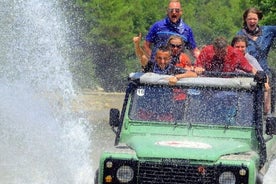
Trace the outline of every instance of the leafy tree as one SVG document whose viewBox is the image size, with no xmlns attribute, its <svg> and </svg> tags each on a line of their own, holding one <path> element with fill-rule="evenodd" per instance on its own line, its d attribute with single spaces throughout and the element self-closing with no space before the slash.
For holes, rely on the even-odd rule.
<svg viewBox="0 0 276 184">
<path fill-rule="evenodd" d="M 63 9 L 63 14 L 66 19 L 66 23 L 70 30 L 70 34 L 68 35 L 67 39 L 71 46 L 71 51 L 70 49 L 69 57 L 72 62 L 70 62 L 70 69 L 74 79 L 74 81 L 79 87 L 84 88 L 93 88 L 98 85 L 97 79 L 94 72 L 95 68 L 91 61 L 91 57 L 87 44 L 83 39 L 87 33 L 89 29 L 86 19 L 84 17 L 84 9 L 78 6 L 74 0 L 59 0 L 60 5 Z"/>
<path fill-rule="evenodd" d="M 249 4 L 239 0 L 230 0 L 232 1 L 224 0 L 195 0 L 185 4 L 183 2 L 184 8 L 184 20 L 190 25 L 194 32 L 198 45 L 202 45 L 209 44 L 215 37 L 220 36 L 224 36 L 230 40 L 236 33 L 240 29 L 242 22 L 242 13 L 244 8 Z"/>
<path fill-rule="evenodd" d="M 85 15 L 87 22 L 89 25 L 89 31 L 85 39 L 86 43 L 87 41 L 88 48 L 91 52 L 91 60 L 93 57 L 93 63 L 95 66 L 95 73 L 104 89 L 109 90 L 107 91 L 121 89 L 124 84 L 125 74 L 125 66 L 124 62 L 127 55 L 125 50 L 130 50 L 130 45 L 125 43 L 128 43 L 130 39 L 131 35 L 130 34 L 134 28 L 132 18 L 129 14 L 129 6 L 124 6 L 127 1 L 101 0 L 94 0 L 85 2 L 80 0 L 78 3 L 80 6 L 84 8 Z"/>
<path fill-rule="evenodd" d="M 160 18 L 160 12 L 166 12 L 163 4 L 168 1 L 163 1 L 163 3 L 156 1 L 131 1 L 125 0 L 121 1 L 111 0 L 90 0 L 86 1 L 82 0 L 78 0 L 77 4 L 84 9 L 84 15 L 89 28 L 84 39 L 86 42 L 87 49 L 91 50 L 91 62 L 93 62 L 96 76 L 98 76 L 98 80 L 103 87 L 108 91 L 121 89 L 124 84 L 124 80 L 128 74 L 130 68 L 133 71 L 140 69 L 139 64 L 136 60 L 133 47 L 132 37 L 140 32 L 144 34 L 148 31 L 149 25 Z M 151 11 L 144 11 L 149 10 Z"/>
<path fill-rule="evenodd" d="M 276 11 L 276 1 L 274 0 L 252 0 L 253 4 L 261 10 L 265 16 L 261 22 L 262 24 L 269 25 L 275 25 L 276 23 L 276 15 L 275 17 Z"/>
</svg>

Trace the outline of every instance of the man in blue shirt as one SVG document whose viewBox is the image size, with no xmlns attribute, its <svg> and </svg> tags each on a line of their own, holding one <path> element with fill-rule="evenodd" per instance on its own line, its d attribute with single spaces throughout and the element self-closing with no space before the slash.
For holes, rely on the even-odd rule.
<svg viewBox="0 0 276 184">
<path fill-rule="evenodd" d="M 166 44 L 167 41 L 170 36 L 176 34 L 182 37 L 185 42 L 185 45 L 188 50 L 192 51 L 192 53 L 196 58 L 199 54 L 199 50 L 196 45 L 192 30 L 188 25 L 184 23 L 181 17 L 183 11 L 181 7 L 181 4 L 179 0 L 170 0 L 167 11 L 167 16 L 165 19 L 158 21 L 152 25 L 145 39 L 144 48 L 146 53 L 151 56 L 151 60 L 154 60 L 154 56 L 157 48 Z M 150 48 L 153 46 L 153 49 Z"/>
</svg>

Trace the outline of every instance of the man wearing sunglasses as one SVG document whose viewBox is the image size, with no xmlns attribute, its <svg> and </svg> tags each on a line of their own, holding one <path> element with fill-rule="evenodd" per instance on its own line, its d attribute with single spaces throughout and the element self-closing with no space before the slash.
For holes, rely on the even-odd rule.
<svg viewBox="0 0 276 184">
<path fill-rule="evenodd" d="M 192 63 L 188 55 L 183 52 L 183 47 L 184 49 L 185 44 L 182 38 L 183 37 L 181 37 L 177 35 L 173 35 L 169 37 L 169 38 L 166 45 L 170 50 L 171 56 L 171 64 L 172 64 L 178 67 L 188 69 L 186 70 L 191 70 L 192 68 Z M 142 36 L 140 32 L 139 36 L 137 36 L 133 37 L 133 41 L 135 50 L 135 53 L 141 64 L 142 68 L 145 68 L 148 63 L 153 63 L 153 60 L 149 60 L 149 56 L 146 53 L 142 47 L 141 49 L 140 43 Z"/>
<path fill-rule="evenodd" d="M 152 25 L 145 39 L 144 46 L 145 51 L 147 55 L 151 56 L 151 60 L 154 60 L 154 56 L 157 49 L 159 47 L 163 45 L 166 45 L 166 42 L 171 35 L 178 35 L 182 37 L 185 42 L 185 47 L 192 52 L 192 53 L 196 58 L 199 54 L 199 50 L 196 45 L 192 30 L 181 18 L 183 11 L 181 7 L 181 4 L 179 0 L 170 0 L 168 5 L 167 12 L 167 16 L 165 19 L 158 21 Z"/>
<path fill-rule="evenodd" d="M 188 55 L 184 53 L 184 50 L 185 44 L 182 38 L 183 37 L 181 37 L 177 35 L 174 35 L 170 36 L 167 42 L 167 46 L 170 48 L 171 52 L 171 63 L 176 66 L 179 67 L 184 68 L 188 70 L 191 70 L 192 68 L 192 63 Z"/>
</svg>

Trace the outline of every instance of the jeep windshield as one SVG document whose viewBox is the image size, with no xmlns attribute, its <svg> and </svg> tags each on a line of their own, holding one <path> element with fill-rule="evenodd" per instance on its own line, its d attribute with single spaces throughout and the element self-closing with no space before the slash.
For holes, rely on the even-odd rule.
<svg viewBox="0 0 276 184">
<path fill-rule="evenodd" d="M 251 126 L 253 121 L 253 95 L 249 89 L 245 90 L 232 89 L 210 88 L 187 88 L 179 86 L 153 85 L 143 85 L 145 86 L 140 86 L 133 91 L 130 105 L 129 118 L 132 120 L 154 122 L 174 122 L 178 124 L 200 124 L 211 125 L 238 126 Z"/>
</svg>

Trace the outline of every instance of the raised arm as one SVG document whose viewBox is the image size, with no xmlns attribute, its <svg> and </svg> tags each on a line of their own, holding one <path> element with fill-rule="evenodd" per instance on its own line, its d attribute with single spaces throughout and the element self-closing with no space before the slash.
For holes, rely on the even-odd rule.
<svg viewBox="0 0 276 184">
<path fill-rule="evenodd" d="M 148 41 L 145 41 L 144 44 L 144 49 L 145 53 L 149 56 L 151 56 L 152 51 L 151 48 L 152 43 Z"/>
<path fill-rule="evenodd" d="M 144 67 L 148 64 L 149 58 L 147 54 L 145 52 L 141 47 L 140 44 L 142 36 L 140 32 L 139 36 L 133 37 L 133 41 L 135 50 L 135 53 L 138 59 L 139 59 L 142 66 L 143 67 Z"/>
</svg>

